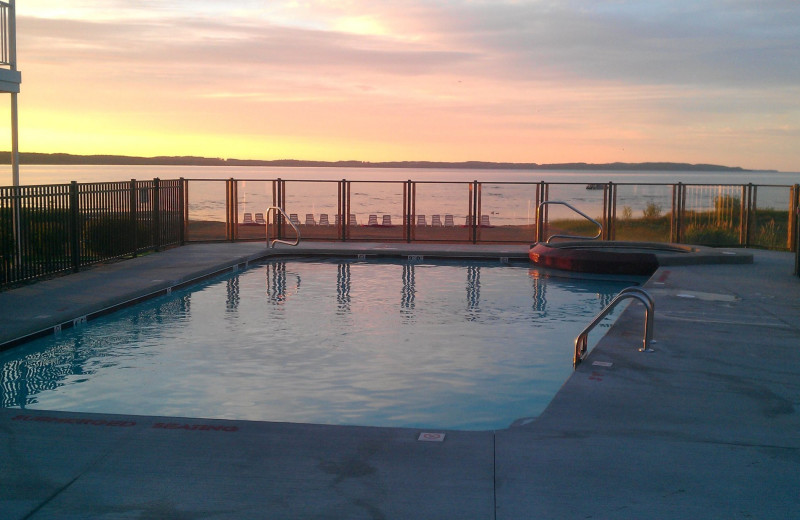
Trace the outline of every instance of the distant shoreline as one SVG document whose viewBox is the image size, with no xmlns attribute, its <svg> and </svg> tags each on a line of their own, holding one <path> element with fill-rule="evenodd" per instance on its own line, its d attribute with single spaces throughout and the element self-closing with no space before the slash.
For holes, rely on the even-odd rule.
<svg viewBox="0 0 800 520">
<path fill-rule="evenodd" d="M 631 163 L 617 162 L 597 164 L 580 162 L 544 164 L 473 161 L 453 162 L 419 161 L 400 161 L 374 162 L 350 160 L 346 161 L 314 161 L 287 159 L 283 160 L 253 160 L 210 158 L 190 156 L 172 156 L 142 157 L 118 155 L 78 155 L 63 153 L 20 153 L 20 165 L 135 165 L 190 166 L 245 166 L 378 168 L 482 169 L 507 170 L 567 170 L 590 171 L 647 171 L 752 172 L 778 173 L 778 170 L 755 170 L 717 165 L 664 162 L 647 162 Z M 0 152 L 0 164 L 10 164 L 10 152 Z"/>
</svg>

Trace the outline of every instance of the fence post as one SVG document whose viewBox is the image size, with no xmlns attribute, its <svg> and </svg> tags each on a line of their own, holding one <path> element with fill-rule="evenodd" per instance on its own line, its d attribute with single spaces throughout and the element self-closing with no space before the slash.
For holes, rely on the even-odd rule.
<svg viewBox="0 0 800 520">
<path fill-rule="evenodd" d="M 411 242 L 411 229 L 410 222 L 412 218 L 411 200 L 412 196 L 411 194 L 412 182 L 410 179 L 403 183 L 403 214 L 402 218 L 403 226 L 403 233 L 408 244 Z"/>
<path fill-rule="evenodd" d="M 237 241 L 239 237 L 238 212 L 238 180 L 231 178 L 232 190 L 232 203 L 231 210 L 232 232 L 232 240 Z"/>
<path fill-rule="evenodd" d="M 225 179 L 225 224 L 226 234 L 225 241 L 232 241 L 231 207 L 232 191 L 231 179 Z"/>
<path fill-rule="evenodd" d="M 135 179 L 131 179 L 130 183 L 129 194 L 131 233 L 131 250 L 132 256 L 136 257 L 138 250 L 138 227 L 137 204 L 137 188 Z"/>
<path fill-rule="evenodd" d="M 799 245 L 800 240 L 798 240 L 798 224 L 799 224 L 797 216 L 800 216 L 797 211 L 800 211 L 800 185 L 796 184 L 790 187 L 790 200 L 789 207 L 788 230 L 787 243 L 789 251 L 793 252 L 797 250 Z"/>
<path fill-rule="evenodd" d="M 282 215 L 280 212 L 276 212 L 273 223 L 273 234 L 276 238 L 280 238 L 280 231 L 282 227 Z M 278 180 L 272 180 L 272 206 L 276 207 L 280 207 L 278 200 Z"/>
<path fill-rule="evenodd" d="M 474 210 L 474 188 L 475 190 L 474 182 L 470 182 L 468 185 L 468 209 L 467 218 L 465 224 L 467 228 L 468 232 L 468 240 L 472 240 L 472 230 L 470 225 Z"/>
<path fill-rule="evenodd" d="M 480 195 L 479 194 L 480 185 L 477 180 L 473 180 L 472 187 L 472 196 L 470 212 L 470 220 L 469 225 L 471 236 L 471 240 L 473 244 L 477 244 L 477 227 L 479 216 L 478 217 Z"/>
<path fill-rule="evenodd" d="M 22 193 L 19 185 L 12 186 L 12 220 L 14 243 L 14 266 L 15 274 L 10 277 L 11 279 L 20 277 L 23 269 L 23 257 L 22 246 L 23 242 L 22 225 L 22 213 L 21 209 L 22 205 Z"/>
<path fill-rule="evenodd" d="M 178 206 L 178 210 L 180 215 L 180 219 L 179 223 L 180 227 L 179 234 L 179 242 L 181 246 L 185 245 L 185 241 L 186 237 L 185 235 L 186 229 L 185 206 L 184 207 L 185 201 L 184 196 L 186 180 L 182 177 L 179 179 L 178 198 L 179 196 Z"/>
<path fill-rule="evenodd" d="M 671 231 L 670 242 L 679 243 L 679 196 L 680 190 L 679 185 L 673 185 L 671 224 Z"/>
<path fill-rule="evenodd" d="M 612 205 L 611 210 L 610 240 L 616 240 L 616 226 L 617 222 L 616 218 L 617 214 L 617 198 L 618 186 L 612 182 L 610 182 L 612 189 L 612 196 L 611 201 Z"/>
<path fill-rule="evenodd" d="M 602 240 L 614 240 L 615 236 L 616 214 L 616 186 L 611 180 L 604 187 L 602 228 Z"/>
<path fill-rule="evenodd" d="M 476 201 L 474 217 L 474 235 L 475 233 L 474 243 L 477 243 L 481 238 L 481 230 L 482 210 L 482 183 L 476 180 L 476 189 L 475 193 Z"/>
<path fill-rule="evenodd" d="M 79 213 L 79 205 L 78 186 L 76 181 L 71 181 L 69 194 L 70 224 L 70 236 L 72 268 L 75 273 L 80 269 L 80 236 Z"/>
<path fill-rule="evenodd" d="M 344 213 L 343 209 L 344 203 L 344 179 L 337 181 L 337 217 L 335 220 L 337 225 L 336 236 L 343 241 L 345 240 L 344 231 L 345 227 L 344 222 Z"/>
<path fill-rule="evenodd" d="M 153 183 L 153 219 L 155 230 L 155 251 L 159 251 L 161 246 L 161 237 L 160 214 L 160 182 L 159 178 L 154 178 Z"/>
<path fill-rule="evenodd" d="M 540 181 L 539 189 L 537 191 L 537 202 L 536 213 L 537 217 L 536 226 L 535 241 L 540 242 L 544 241 L 545 223 L 547 220 L 547 214 L 548 206 L 541 206 L 542 203 L 549 200 L 549 189 L 545 181 Z"/>
<path fill-rule="evenodd" d="M 350 238 L 350 227 L 356 225 L 356 222 L 350 220 L 351 212 L 351 181 L 347 181 L 343 178 L 344 190 L 344 213 L 341 219 L 345 228 L 343 232 L 343 240 L 346 240 Z"/>
<path fill-rule="evenodd" d="M 792 248 L 795 252 L 795 267 L 794 274 L 800 277 L 800 184 L 795 184 L 792 188 L 791 204 L 790 209 L 790 214 L 789 218 L 790 222 L 790 228 L 792 223 L 793 223 L 794 232 L 790 244 L 790 251 Z"/>
<path fill-rule="evenodd" d="M 416 184 L 409 179 L 409 184 L 410 188 L 409 193 L 409 206 L 410 210 L 409 215 L 409 242 L 416 239 L 416 202 Z"/>
<path fill-rule="evenodd" d="M 745 187 L 746 196 L 744 201 L 742 209 L 744 213 L 744 227 L 743 231 L 744 239 L 741 243 L 744 247 L 750 247 L 750 227 L 752 223 L 753 199 L 753 184 L 749 183 Z"/>
<path fill-rule="evenodd" d="M 670 241 L 674 243 L 682 243 L 683 239 L 683 215 L 685 207 L 685 185 L 679 181 L 678 183 L 673 185 L 671 229 L 671 236 Z"/>
<path fill-rule="evenodd" d="M 603 185 L 603 211 L 601 219 L 601 223 L 602 227 L 601 232 L 601 240 L 608 240 L 608 235 L 609 229 L 608 225 L 609 217 L 609 202 L 610 188 L 609 183 Z"/>
<path fill-rule="evenodd" d="M 747 199 L 748 195 L 747 190 L 747 185 L 742 185 L 741 189 L 740 212 L 740 218 L 739 227 L 740 231 L 739 236 L 739 244 L 742 245 L 746 243 L 746 238 L 747 234 L 746 230 L 747 222 Z"/>
<path fill-rule="evenodd" d="M 284 181 L 279 177 L 276 182 L 276 195 L 277 199 L 276 206 L 285 212 L 286 211 L 285 204 L 285 190 Z M 284 220 L 283 215 L 279 213 L 276 219 L 279 223 L 276 233 L 276 238 L 283 239 L 285 235 L 285 228 L 286 224 Z"/>
</svg>

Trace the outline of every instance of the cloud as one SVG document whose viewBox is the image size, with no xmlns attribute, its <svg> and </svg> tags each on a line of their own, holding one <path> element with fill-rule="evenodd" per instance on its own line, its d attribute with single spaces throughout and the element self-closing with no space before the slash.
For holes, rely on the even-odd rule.
<svg viewBox="0 0 800 520">
<path fill-rule="evenodd" d="M 515 66 L 515 76 L 524 79 L 543 77 L 555 80 L 592 80 L 632 82 L 643 84 L 772 86 L 796 84 L 800 77 L 798 37 L 796 28 L 800 23 L 800 9 L 785 2 L 646 2 L 533 2 L 498 6 L 483 4 L 470 8 L 453 17 L 440 17 L 445 28 L 465 46 L 477 47 L 502 61 L 507 70 Z"/>
<path fill-rule="evenodd" d="M 31 0 L 18 6 L 18 49 L 23 77 L 23 102 L 55 113 L 73 110 L 134 124 L 136 118 L 180 132 L 181 128 L 259 133 L 265 130 L 313 138 L 332 132 L 398 149 L 390 140 L 401 137 L 412 143 L 415 133 L 433 148 L 437 141 L 453 149 L 475 150 L 475 144 L 501 140 L 520 146 L 517 156 L 525 154 L 525 143 L 541 139 L 543 132 L 588 139 L 588 132 L 616 126 L 620 136 L 638 136 L 653 143 L 695 128 L 727 135 L 727 127 L 787 140 L 799 125 L 796 103 L 800 89 L 800 9 L 793 0 L 758 2 L 726 0 L 632 2 L 623 0 L 505 1 L 296 0 L 291 2 L 243 0 L 221 2 L 87 0 L 69 3 Z M 591 157 L 559 157 L 565 160 L 596 160 Z"/>
<path fill-rule="evenodd" d="M 29 18 L 20 19 L 21 35 L 31 54 L 39 50 L 61 61 L 87 59 L 115 59 L 140 60 L 143 66 L 154 61 L 206 68 L 210 61 L 219 67 L 250 66 L 291 68 L 330 72 L 343 71 L 405 75 L 448 73 L 491 77 L 507 81 L 596 81 L 647 84 L 730 86 L 765 88 L 798 84 L 800 48 L 795 28 L 800 26 L 800 10 L 785 2 L 764 2 L 755 8 L 746 2 L 647 2 L 572 2 L 457 3 L 415 3 L 403 17 L 394 2 L 363 3 L 295 2 L 305 9 L 287 4 L 248 19 L 241 16 L 260 12 L 253 2 L 229 3 L 227 9 L 240 15 L 216 17 L 206 2 L 177 3 L 161 18 L 153 18 L 150 9 L 160 6 L 160 2 L 142 2 L 137 16 L 99 21 Z M 327 24 L 315 22 L 308 28 L 279 24 L 291 12 L 310 15 L 312 21 L 330 17 Z M 358 16 L 345 9 L 359 5 Z"/>
</svg>

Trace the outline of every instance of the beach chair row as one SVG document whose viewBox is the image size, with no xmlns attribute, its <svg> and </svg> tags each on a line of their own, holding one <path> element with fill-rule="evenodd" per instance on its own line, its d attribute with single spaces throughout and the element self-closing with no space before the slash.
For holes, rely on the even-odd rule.
<svg viewBox="0 0 800 520">
<path fill-rule="evenodd" d="M 306 214 L 304 225 L 309 226 L 318 225 L 322 226 L 339 225 L 339 214 L 335 215 L 335 219 L 332 225 L 327 214 L 320 214 L 319 221 L 318 223 L 315 219 L 314 214 Z M 255 213 L 255 220 L 252 213 L 244 213 L 242 224 L 249 225 L 265 225 L 266 223 L 263 213 Z M 292 213 L 289 216 L 289 220 L 296 225 L 301 225 L 298 214 Z M 350 214 L 350 225 L 357 225 L 355 214 Z"/>
<path fill-rule="evenodd" d="M 442 216 L 438 214 L 431 216 L 431 222 L 430 226 L 427 224 L 427 215 L 416 215 L 416 227 L 456 227 L 453 215 L 449 214 L 444 214 L 444 221 L 442 221 Z M 392 226 L 391 215 L 383 215 L 382 223 L 378 223 L 377 215 L 371 214 L 367 225 L 372 226 Z M 480 221 L 481 227 L 491 227 L 489 215 L 482 215 Z M 471 226 L 471 217 L 466 216 L 464 226 Z"/>
<path fill-rule="evenodd" d="M 441 215 L 436 214 L 431 216 L 431 222 L 430 227 L 455 227 L 454 218 L 452 214 L 444 214 L 444 222 Z M 314 214 L 306 214 L 304 225 L 309 226 L 327 226 L 331 225 L 328 215 L 323 213 L 319 217 L 319 222 L 315 220 Z M 370 214 L 368 218 L 367 226 L 392 226 L 391 215 L 383 215 L 379 223 L 378 214 Z M 244 213 L 244 218 L 242 224 L 248 225 L 265 225 L 264 213 L 255 213 L 255 219 L 251 213 Z M 416 227 L 428 227 L 426 215 L 417 215 Z M 491 227 L 490 222 L 489 215 L 482 215 L 480 221 L 480 226 L 485 227 Z M 301 225 L 298 214 L 292 213 L 289 216 L 292 223 L 296 225 Z M 350 214 L 349 225 L 358 225 L 355 214 Z M 338 226 L 340 217 L 337 213 L 333 225 Z M 465 226 L 470 226 L 470 218 L 468 215 L 465 219 Z"/>
<path fill-rule="evenodd" d="M 431 216 L 431 222 L 430 227 L 455 227 L 454 217 L 450 214 L 444 214 L 444 222 L 442 222 L 441 215 L 436 214 Z M 417 215 L 417 220 L 416 225 L 419 227 L 428 227 L 426 215 Z M 489 215 L 481 215 L 480 224 L 483 227 L 490 227 L 490 220 Z M 468 226 L 471 225 L 471 217 L 466 215 L 464 226 Z"/>
</svg>

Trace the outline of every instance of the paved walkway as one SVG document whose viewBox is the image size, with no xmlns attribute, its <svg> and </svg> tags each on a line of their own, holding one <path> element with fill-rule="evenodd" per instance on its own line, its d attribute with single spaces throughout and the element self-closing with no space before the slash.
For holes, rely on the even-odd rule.
<svg viewBox="0 0 800 520">
<path fill-rule="evenodd" d="M 637 303 L 627 309 L 539 418 L 496 432 L 425 432 L 419 430 L 107 415 L 0 409 L 0 518 L 482 518 L 800 518 L 800 416 L 800 279 L 791 275 L 794 257 L 785 253 L 754 251 L 753 265 L 670 266 L 659 269 L 646 286 L 656 300 L 655 353 L 639 353 L 644 313 Z M 262 244 L 205 244 L 171 250 L 0 293 L 0 345 L 19 335 L 36 333 L 185 282 L 263 256 Z M 361 244 L 351 254 L 433 254 L 437 246 Z M 494 256 L 524 256 L 528 247 L 448 246 L 440 254 L 463 254 L 462 249 Z M 320 250 L 343 245 L 310 244 Z"/>
</svg>

